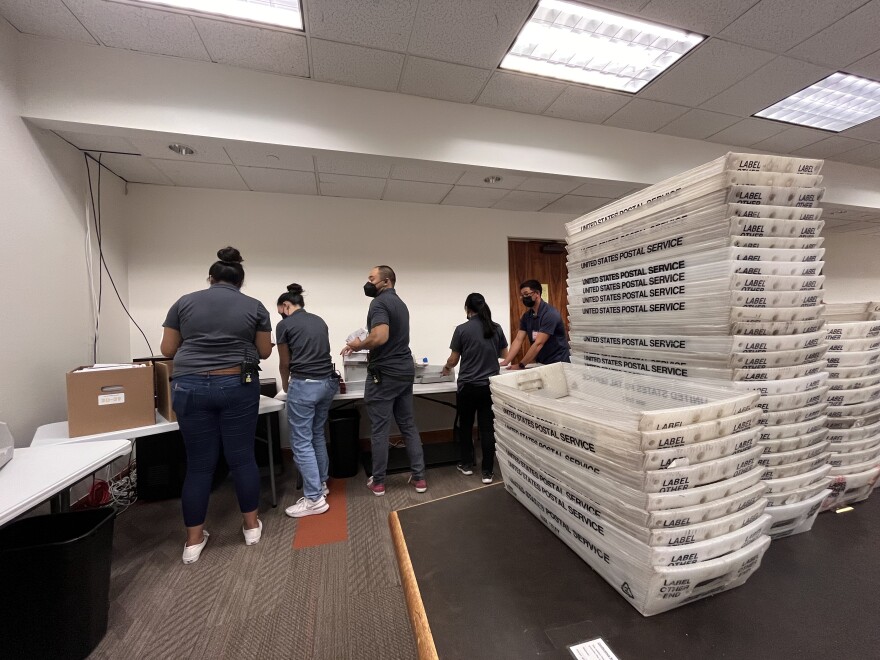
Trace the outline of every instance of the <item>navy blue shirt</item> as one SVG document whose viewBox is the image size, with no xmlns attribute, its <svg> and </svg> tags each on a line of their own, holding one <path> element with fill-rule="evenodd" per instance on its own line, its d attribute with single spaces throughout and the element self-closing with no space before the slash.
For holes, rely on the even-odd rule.
<svg viewBox="0 0 880 660">
<path fill-rule="evenodd" d="M 269 313 L 260 301 L 243 294 L 233 284 L 217 283 L 206 289 L 183 295 L 170 309 L 162 326 L 180 331 L 182 342 L 173 359 L 174 377 L 226 368 L 240 365 L 243 361 L 260 362 L 255 343 L 256 331 L 271 332 Z"/>
<path fill-rule="evenodd" d="M 553 307 L 542 300 L 536 314 L 533 308 L 529 310 L 521 317 L 520 330 L 524 331 L 531 342 L 535 341 L 538 332 L 546 333 L 549 337 L 535 358 L 535 362 L 546 364 L 561 362 L 570 362 L 569 346 L 563 321 L 559 312 Z"/>
<path fill-rule="evenodd" d="M 398 296 L 394 288 L 383 289 L 370 303 L 367 319 L 367 326 L 370 331 L 376 326 L 384 324 L 389 326 L 389 335 L 386 343 L 369 351 L 369 365 L 384 375 L 402 377 L 413 377 L 415 370 L 412 355 L 409 347 L 410 335 L 409 313 L 406 305 Z"/>
</svg>

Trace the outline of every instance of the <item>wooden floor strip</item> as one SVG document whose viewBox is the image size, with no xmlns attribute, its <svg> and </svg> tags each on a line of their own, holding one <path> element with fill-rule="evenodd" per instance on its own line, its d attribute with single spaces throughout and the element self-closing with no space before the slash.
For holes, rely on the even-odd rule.
<svg viewBox="0 0 880 660">
<path fill-rule="evenodd" d="M 389 517 L 392 539 L 397 557 L 407 607 L 414 636 L 416 640 L 419 660 L 438 660 L 438 655 L 411 562 L 406 543 L 400 524 L 397 512 L 391 512 Z"/>
</svg>

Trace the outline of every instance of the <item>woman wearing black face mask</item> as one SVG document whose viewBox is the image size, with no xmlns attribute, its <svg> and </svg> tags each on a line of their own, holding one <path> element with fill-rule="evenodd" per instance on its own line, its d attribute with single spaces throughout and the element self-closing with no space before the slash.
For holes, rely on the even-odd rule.
<svg viewBox="0 0 880 660">
<path fill-rule="evenodd" d="M 505 359 L 500 365 L 511 369 L 521 369 L 534 362 L 545 364 L 570 361 L 569 347 L 565 328 L 560 313 L 542 299 L 543 286 L 536 280 L 527 280 L 520 285 L 521 302 L 529 310 L 521 317 L 519 330 L 511 345 L 508 355 L 510 359 Z M 519 363 L 511 364 L 510 360 L 518 355 L 527 336 L 532 345 Z"/>
<path fill-rule="evenodd" d="M 493 482 L 495 442 L 489 378 L 499 373 L 499 358 L 507 358 L 507 342 L 500 324 L 492 322 L 491 311 L 480 293 L 470 293 L 465 302 L 465 309 L 468 321 L 456 327 L 450 345 L 451 353 L 443 369 L 443 374 L 448 375 L 461 359 L 456 400 L 459 422 L 458 426 L 461 460 L 456 468 L 465 475 L 472 475 L 474 462 L 473 429 L 475 416 L 477 420 L 482 453 L 482 482 L 488 484 Z"/>
</svg>

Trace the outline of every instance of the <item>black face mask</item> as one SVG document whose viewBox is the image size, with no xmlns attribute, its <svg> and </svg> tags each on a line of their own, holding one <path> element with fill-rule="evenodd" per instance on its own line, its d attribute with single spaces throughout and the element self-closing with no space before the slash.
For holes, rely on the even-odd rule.
<svg viewBox="0 0 880 660">
<path fill-rule="evenodd" d="M 522 304 L 528 308 L 530 308 L 534 307 L 536 301 L 530 296 L 523 296 L 522 299 Z"/>
<path fill-rule="evenodd" d="M 364 293 L 367 297 L 375 298 L 379 292 L 377 286 L 373 283 L 369 281 L 363 285 Z"/>
</svg>

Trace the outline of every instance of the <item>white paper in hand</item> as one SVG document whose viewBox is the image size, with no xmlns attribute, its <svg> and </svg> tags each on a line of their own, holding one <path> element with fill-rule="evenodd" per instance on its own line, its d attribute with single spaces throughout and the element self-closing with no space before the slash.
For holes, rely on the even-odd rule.
<svg viewBox="0 0 880 660">
<path fill-rule="evenodd" d="M 366 339 L 368 335 L 367 329 L 363 328 L 359 328 L 351 333 L 346 339 L 346 343 L 350 343 L 356 339 L 360 339 L 362 341 Z"/>
</svg>

